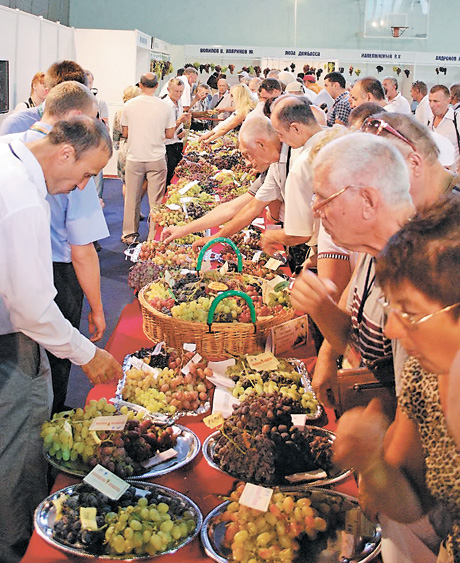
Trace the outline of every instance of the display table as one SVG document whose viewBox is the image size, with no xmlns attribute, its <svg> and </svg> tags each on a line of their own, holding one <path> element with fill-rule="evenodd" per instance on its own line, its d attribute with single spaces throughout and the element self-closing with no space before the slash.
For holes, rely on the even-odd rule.
<svg viewBox="0 0 460 563">
<path fill-rule="evenodd" d="M 225 495 L 229 494 L 235 483 L 234 479 L 210 467 L 201 453 L 190 464 L 169 474 L 150 481 L 169 487 L 187 495 L 198 505 L 204 517 L 216 506 L 224 500 Z M 106 347 L 120 363 L 126 355 L 134 352 L 143 347 L 151 347 L 152 343 L 144 334 L 142 328 L 142 315 L 138 301 L 136 299 L 124 308 L 117 325 Z M 51 563 L 61 561 L 82 561 L 88 559 L 70 557 L 49 545 L 34 532 L 22 563 Z M 153 558 L 160 563 L 171 561 L 185 563 L 196 561 L 210 561 L 203 550 L 198 536 L 189 544 L 174 554 Z M 202 421 L 203 416 L 181 418 L 179 422 L 194 432 L 202 444 L 211 431 Z M 109 399 L 115 396 L 116 383 L 98 385 L 89 392 L 87 400 L 105 398 Z M 60 472 L 53 487 L 53 492 L 69 485 L 79 482 L 79 480 Z M 357 488 L 354 478 L 350 478 L 335 488 L 342 492 L 356 496 Z M 327 409 L 324 418 L 327 428 L 333 431 L 336 426 L 334 413 Z M 315 361 L 315 357 L 311 357 L 304 362 L 311 370 Z"/>
</svg>

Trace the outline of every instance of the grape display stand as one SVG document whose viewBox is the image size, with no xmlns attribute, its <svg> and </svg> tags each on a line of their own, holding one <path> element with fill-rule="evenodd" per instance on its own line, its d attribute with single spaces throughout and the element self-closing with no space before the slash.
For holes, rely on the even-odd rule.
<svg viewBox="0 0 460 563">
<path fill-rule="evenodd" d="M 272 316 L 256 319 L 255 311 L 250 297 L 243 292 L 227 291 L 219 294 L 213 302 L 208 315 L 207 323 L 195 322 L 170 317 L 158 311 L 149 304 L 145 297 L 148 285 L 140 291 L 138 296 L 142 311 L 144 334 L 153 341 L 165 341 L 173 348 L 181 349 L 184 343 L 195 343 L 199 354 L 206 359 L 214 361 L 232 356 L 263 352 L 270 329 L 293 318 L 295 312 L 291 309 L 284 309 Z M 237 296 L 246 300 L 251 311 L 252 323 L 213 323 L 213 317 L 216 306 L 223 298 Z M 229 244 L 236 252 L 238 259 L 238 271 L 242 270 L 242 258 L 237 248 L 231 240 L 222 238 L 217 238 L 206 244 L 202 249 L 198 258 L 197 271 L 200 271 L 204 253 L 213 244 L 221 242 Z"/>
</svg>

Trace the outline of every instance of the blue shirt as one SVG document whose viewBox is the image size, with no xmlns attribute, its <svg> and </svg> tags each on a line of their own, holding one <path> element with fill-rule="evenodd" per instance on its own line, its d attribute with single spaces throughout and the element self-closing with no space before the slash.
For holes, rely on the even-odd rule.
<svg viewBox="0 0 460 563">
<path fill-rule="evenodd" d="M 35 122 L 40 120 L 43 113 L 41 106 L 30 108 L 20 111 L 18 111 L 6 117 L 1 124 L 0 129 L 0 135 L 4 135 L 12 133 L 19 133 L 27 131 Z"/>
<path fill-rule="evenodd" d="M 71 245 L 85 245 L 109 236 L 109 232 L 96 190 L 94 179 L 91 178 L 84 190 L 75 190 L 67 194 L 45 195 L 50 207 L 50 224 L 52 255 L 53 262 L 71 263 Z M 30 129 L 24 132 L 7 135 L 0 137 L 0 143 L 8 143 L 19 138 L 24 144 L 41 138 L 49 132 L 52 127 L 41 122 L 36 126 L 38 130 Z"/>
</svg>

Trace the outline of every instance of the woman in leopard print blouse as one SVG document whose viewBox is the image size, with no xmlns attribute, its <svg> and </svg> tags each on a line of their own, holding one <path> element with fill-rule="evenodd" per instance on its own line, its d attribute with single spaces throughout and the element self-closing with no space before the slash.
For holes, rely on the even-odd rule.
<svg viewBox="0 0 460 563">
<path fill-rule="evenodd" d="M 460 448 L 447 424 L 450 368 L 460 347 L 460 198 L 454 194 L 443 198 L 428 210 L 421 212 L 391 238 L 377 261 L 377 277 L 390 302 L 384 303 L 388 316 L 385 330 L 388 338 L 399 338 L 410 356 L 404 367 L 402 390 L 398 398 L 396 420 L 387 434 L 388 424 L 378 406 L 372 403 L 368 408 L 350 411 L 341 418 L 337 432 L 336 460 L 353 465 L 361 475 L 360 489 L 369 506 L 395 520 L 407 523 L 417 521 L 435 505 L 442 507 L 442 521 L 437 523 L 437 531 L 443 538 L 438 557 L 439 562 L 460 563 Z"/>
</svg>

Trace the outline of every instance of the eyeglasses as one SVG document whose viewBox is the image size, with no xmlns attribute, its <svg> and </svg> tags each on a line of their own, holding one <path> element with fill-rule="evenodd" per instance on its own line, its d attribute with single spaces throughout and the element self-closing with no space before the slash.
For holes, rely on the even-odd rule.
<svg viewBox="0 0 460 563">
<path fill-rule="evenodd" d="M 337 197 L 343 193 L 350 188 L 363 188 L 367 186 L 355 185 L 348 185 L 328 197 L 323 199 L 322 197 L 315 193 L 313 196 L 311 204 L 312 212 L 317 215 L 321 209 L 322 209 Z"/>
<path fill-rule="evenodd" d="M 407 324 L 410 330 L 415 330 L 420 324 L 425 322 L 438 315 L 452 310 L 457 307 L 460 306 L 460 302 L 450 305 L 439 310 L 421 317 L 420 319 L 415 319 L 414 315 L 398 310 L 393 307 L 382 297 L 377 300 L 377 301 L 384 311 L 387 316 L 391 313 L 395 314 L 395 315 L 403 324 Z"/>
<path fill-rule="evenodd" d="M 413 143 L 391 126 L 382 119 L 367 118 L 362 125 L 361 130 L 363 132 L 374 134 L 378 136 L 381 135 L 382 131 L 386 131 L 401 140 L 407 144 L 415 151 L 417 150 Z"/>
</svg>

